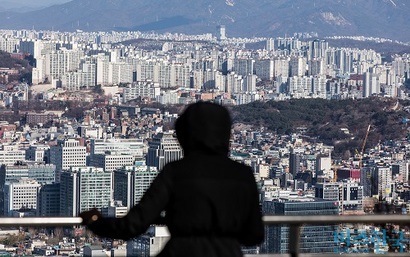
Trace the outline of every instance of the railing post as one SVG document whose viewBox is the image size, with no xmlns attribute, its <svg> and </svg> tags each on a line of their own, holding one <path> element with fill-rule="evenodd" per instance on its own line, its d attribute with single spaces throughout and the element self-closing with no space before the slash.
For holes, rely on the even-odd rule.
<svg viewBox="0 0 410 257">
<path fill-rule="evenodd" d="M 290 225 L 288 237 L 289 241 L 289 252 L 291 257 L 299 257 L 300 249 L 300 235 L 301 225 L 303 224 L 292 224 L 294 225 Z"/>
</svg>

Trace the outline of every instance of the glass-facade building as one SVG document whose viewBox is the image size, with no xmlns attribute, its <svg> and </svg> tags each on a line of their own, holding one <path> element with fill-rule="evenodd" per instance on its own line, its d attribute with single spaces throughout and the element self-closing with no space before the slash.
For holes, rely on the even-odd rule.
<svg viewBox="0 0 410 257">
<path fill-rule="evenodd" d="M 273 201 L 267 201 L 263 203 L 263 210 L 265 215 L 301 216 L 306 215 L 338 215 L 338 204 L 333 201 L 324 200 L 315 198 L 316 199 L 305 199 Z M 306 225 L 301 228 L 300 245 L 300 253 L 333 253 L 336 246 L 336 242 L 334 242 L 334 234 L 337 229 L 337 225 Z M 275 253 L 284 254 L 289 252 L 289 237 L 293 236 L 289 234 L 290 226 L 284 225 L 272 225 L 266 227 L 265 234 L 265 242 L 262 244 L 261 249 L 262 253 Z"/>
</svg>

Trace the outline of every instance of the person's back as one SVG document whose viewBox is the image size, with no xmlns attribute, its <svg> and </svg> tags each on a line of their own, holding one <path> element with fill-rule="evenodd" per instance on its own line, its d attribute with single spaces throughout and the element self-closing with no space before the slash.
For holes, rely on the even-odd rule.
<svg viewBox="0 0 410 257">
<path fill-rule="evenodd" d="M 256 185 L 250 168 L 235 162 L 223 156 L 195 153 L 179 161 L 169 164 L 164 170 L 164 174 L 168 173 L 172 188 L 171 199 L 170 203 L 166 210 L 166 223 L 171 233 L 171 241 L 167 246 L 178 250 L 178 256 L 186 252 L 192 254 L 186 256 L 241 256 L 239 244 L 246 245 L 255 245 L 263 239 L 263 230 L 258 206 Z M 213 253 L 204 254 L 204 247 Z"/>
<path fill-rule="evenodd" d="M 132 238 L 144 232 L 148 226 L 159 219 L 161 212 L 165 211 L 164 223 L 168 226 L 172 237 L 163 250 L 158 256 L 188 256 L 192 257 L 201 256 L 227 256 L 231 257 L 242 256 L 240 245 L 251 246 L 262 242 L 264 233 L 256 185 L 251 169 L 247 166 L 233 161 L 228 158 L 231 123 L 228 111 L 220 105 L 202 102 L 190 105 L 178 119 L 175 126 L 178 139 L 184 151 L 184 158 L 166 165 L 146 192 L 138 205 L 134 206 L 123 219 L 103 219 L 98 216 L 96 221 L 89 224 L 92 231 L 101 236 L 126 239 Z M 86 219 L 90 220 L 88 215 L 81 215 Z"/>
</svg>

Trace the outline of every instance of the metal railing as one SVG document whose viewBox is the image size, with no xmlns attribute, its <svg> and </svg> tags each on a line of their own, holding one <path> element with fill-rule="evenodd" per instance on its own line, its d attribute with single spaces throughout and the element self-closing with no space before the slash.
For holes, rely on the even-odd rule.
<svg viewBox="0 0 410 257">
<path fill-rule="evenodd" d="M 320 225 L 349 224 L 384 224 L 388 223 L 399 224 L 410 224 L 410 216 L 404 215 L 367 215 L 345 216 L 331 215 L 289 216 L 275 216 L 264 216 L 264 221 L 266 225 L 289 225 L 289 254 L 279 254 L 257 255 L 247 255 L 247 257 L 274 257 L 289 257 L 330 256 L 336 256 L 340 254 L 300 254 L 300 237 L 301 229 L 305 224 L 314 225 Z M 387 253 L 382 256 L 394 257 L 397 256 L 409 256 L 409 253 Z M 380 254 L 373 254 L 368 253 L 364 254 L 347 254 L 350 256 L 362 255 L 368 257 L 380 257 Z"/>
<path fill-rule="evenodd" d="M 330 225 L 347 223 L 352 224 L 383 224 L 388 223 L 406 225 L 410 225 L 410 216 L 406 215 L 367 215 L 347 216 L 325 215 L 312 215 L 310 216 L 264 216 L 263 218 L 265 225 L 287 225 L 290 227 L 289 232 L 289 254 L 271 254 L 245 255 L 248 257 L 297 257 L 324 256 L 336 256 L 340 254 L 310 254 L 300 253 L 300 235 L 301 229 L 305 224 L 314 225 Z M 27 217 L 25 218 L 0 218 L 0 227 L 50 227 L 54 226 L 58 227 L 73 226 L 80 226 L 82 219 L 78 217 Z M 409 253 L 387 253 L 382 256 L 394 257 L 399 256 L 409 256 Z M 360 255 L 368 257 L 380 257 L 380 254 L 373 254 L 367 253 L 365 254 L 349 254 L 349 256 L 355 256 Z"/>
</svg>

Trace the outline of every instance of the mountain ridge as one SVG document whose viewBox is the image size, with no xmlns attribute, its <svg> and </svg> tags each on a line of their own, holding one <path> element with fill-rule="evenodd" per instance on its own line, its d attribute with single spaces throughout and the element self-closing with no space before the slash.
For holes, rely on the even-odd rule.
<svg viewBox="0 0 410 257">
<path fill-rule="evenodd" d="M 248 0 L 215 0 L 207 1 L 199 0 L 193 1 L 171 0 L 167 1 L 159 0 L 144 1 L 114 0 L 74 0 L 67 3 L 52 6 L 39 10 L 24 13 L 0 12 L 0 29 L 26 29 L 34 27 L 36 29 L 51 29 L 65 31 L 73 31 L 77 29 L 88 31 L 134 30 L 195 34 L 214 33 L 217 25 L 225 25 L 229 36 L 251 37 L 255 36 L 274 37 L 288 35 L 298 32 L 318 32 L 321 36 L 344 35 L 359 35 L 390 38 L 403 41 L 410 41 L 410 35 L 407 31 L 406 24 L 410 24 L 410 4 L 404 0 L 319 0 L 279 0 L 275 1 L 267 0 L 254 1 Z"/>
</svg>

